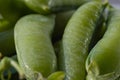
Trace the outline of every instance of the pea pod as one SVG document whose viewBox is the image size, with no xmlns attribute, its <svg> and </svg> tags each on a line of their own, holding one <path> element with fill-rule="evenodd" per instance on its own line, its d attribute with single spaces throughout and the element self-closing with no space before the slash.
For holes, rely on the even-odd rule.
<svg viewBox="0 0 120 80">
<path fill-rule="evenodd" d="M 18 21 L 16 25 L 14 31 L 15 29 L 15 42 L 18 58 L 18 60 L 28 80 L 41 80 L 41 73 L 45 78 L 47 77 L 53 72 L 56 70 L 56 58 L 54 50 L 50 39 L 52 31 L 54 27 L 55 21 L 55 17 L 52 15 L 47 16 L 43 16 L 38 14 L 32 14 L 34 15 L 29 15 L 22 18 Z"/>
<path fill-rule="evenodd" d="M 64 11 L 71 9 L 73 9 L 88 1 L 90 0 L 24 0 L 27 6 L 31 9 L 39 13 L 46 14 L 48 14 L 52 12 L 56 12 L 66 10 Z"/>
<path fill-rule="evenodd" d="M 64 72 L 60 71 L 56 72 L 55 72 L 50 75 L 47 79 L 48 80 L 63 80 L 65 76 Z"/>
<path fill-rule="evenodd" d="M 88 50 L 89 44 L 91 40 L 91 38 L 96 27 L 98 23 L 103 11 L 104 11 L 105 5 L 101 4 L 103 3 L 99 1 L 92 1 L 90 2 L 85 4 L 79 8 L 78 9 L 73 15 L 69 21 L 65 29 L 63 36 L 62 45 L 62 49 L 63 47 L 62 53 L 60 57 L 65 61 L 63 62 L 62 63 L 63 67 L 66 74 L 66 76 L 65 80 L 85 80 L 86 73 L 85 66 L 85 61 L 88 54 Z"/>
<path fill-rule="evenodd" d="M 120 29 L 120 13 L 119 15 L 120 11 L 118 10 L 113 10 L 112 12 L 111 10 L 109 17 L 108 16 L 107 31 L 105 33 L 103 37 L 95 46 L 91 51 L 86 61 L 86 69 L 88 74 L 87 76 L 87 80 L 119 80 L 120 78 L 120 48 L 119 50 L 120 46 L 120 34 L 119 36 L 120 32 L 119 33 Z"/>
</svg>

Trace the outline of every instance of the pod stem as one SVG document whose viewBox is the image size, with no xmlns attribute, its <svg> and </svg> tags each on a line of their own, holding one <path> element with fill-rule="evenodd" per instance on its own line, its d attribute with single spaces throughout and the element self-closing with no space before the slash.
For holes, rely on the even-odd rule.
<svg viewBox="0 0 120 80">
<path fill-rule="evenodd" d="M 19 75 L 20 79 L 24 79 L 25 77 L 23 72 L 21 68 L 17 62 L 18 61 L 14 60 L 14 57 L 10 58 L 8 57 L 4 57 L 0 62 L 0 74 L 2 79 L 4 80 L 3 72 L 6 70 L 8 70 L 9 72 L 8 73 L 8 77 L 10 77 L 11 73 L 11 71 L 10 73 L 9 68 L 11 68 L 11 65 L 14 69 L 15 68 Z"/>
<path fill-rule="evenodd" d="M 12 66 L 16 69 L 19 74 L 19 78 L 21 79 L 25 78 L 25 76 L 22 70 L 19 65 L 15 60 L 11 59 L 10 62 L 11 66 Z"/>
</svg>

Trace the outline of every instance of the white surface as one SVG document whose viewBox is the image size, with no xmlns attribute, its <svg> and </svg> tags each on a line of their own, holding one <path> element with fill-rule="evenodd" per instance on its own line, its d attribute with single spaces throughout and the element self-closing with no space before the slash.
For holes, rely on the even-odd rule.
<svg viewBox="0 0 120 80">
<path fill-rule="evenodd" d="M 120 0 L 109 0 L 109 1 L 112 5 L 113 7 L 118 8 L 120 9 Z"/>
</svg>

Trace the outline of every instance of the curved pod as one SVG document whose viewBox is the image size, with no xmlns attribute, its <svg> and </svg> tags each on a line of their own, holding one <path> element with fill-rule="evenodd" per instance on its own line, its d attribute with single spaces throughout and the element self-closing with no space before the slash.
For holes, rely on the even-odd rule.
<svg viewBox="0 0 120 80">
<path fill-rule="evenodd" d="M 114 10 L 110 13 L 108 21 L 108 26 L 107 30 L 104 35 L 103 37 L 95 46 L 91 51 L 86 61 L 86 69 L 88 74 L 87 76 L 87 80 L 119 80 L 120 78 L 120 48 L 119 50 L 120 46 L 120 34 L 119 36 L 120 32 L 120 11 L 116 10 Z"/>
<path fill-rule="evenodd" d="M 85 78 L 86 73 L 85 66 L 85 61 L 88 54 L 89 42 L 90 44 L 91 38 L 96 27 L 99 20 L 104 9 L 104 7 L 101 2 L 96 1 L 92 1 L 92 2 L 87 3 L 82 6 L 74 13 L 72 17 L 68 23 L 66 27 L 63 35 L 62 46 L 63 49 L 60 57 L 62 57 L 60 58 L 65 60 L 63 61 L 62 62 L 64 69 L 63 69 L 66 73 L 66 79 L 64 80 L 84 80 Z"/>
<path fill-rule="evenodd" d="M 51 41 L 51 34 L 54 27 L 54 17 L 53 15 L 45 16 L 39 15 L 35 14 L 37 15 L 29 15 L 24 17 L 18 21 L 15 27 L 15 42 L 18 58 L 19 61 L 22 68 L 25 73 L 25 74 L 28 79 L 29 80 L 39 80 L 40 76 L 41 78 L 40 74 L 42 74 L 44 78 L 45 77 L 46 77 L 56 70 L 56 58 L 53 47 Z"/>
</svg>

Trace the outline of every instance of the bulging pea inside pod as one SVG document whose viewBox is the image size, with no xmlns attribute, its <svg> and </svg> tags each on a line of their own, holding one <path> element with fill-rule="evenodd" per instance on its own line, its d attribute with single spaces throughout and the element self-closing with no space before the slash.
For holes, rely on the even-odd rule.
<svg viewBox="0 0 120 80">
<path fill-rule="evenodd" d="M 18 60 L 28 80 L 39 80 L 41 77 L 42 79 L 41 75 L 46 78 L 47 77 L 56 70 L 56 58 L 54 50 L 52 44 L 51 39 L 51 35 L 54 27 L 55 21 L 55 16 L 53 15 L 49 15 L 45 16 L 38 14 L 30 14 L 32 15 L 28 15 L 22 18 L 16 23 L 14 31 L 15 39 L 15 43 L 17 52 Z"/>
<path fill-rule="evenodd" d="M 65 78 L 65 80 L 85 80 L 86 74 L 85 66 L 85 62 L 86 58 L 87 58 L 89 45 L 93 34 L 98 25 L 98 23 L 100 20 L 101 16 L 104 11 L 105 7 L 105 5 L 103 5 L 101 1 L 92 1 L 83 5 L 77 9 L 68 22 L 66 27 L 65 28 L 61 44 L 61 48 L 59 56 L 59 61 L 60 69 L 64 71 L 66 75 Z"/>
<path fill-rule="evenodd" d="M 120 34 L 119 36 L 120 32 L 120 13 L 119 15 L 120 11 L 118 10 L 114 10 L 110 11 L 110 13 L 108 17 L 107 28 L 107 29 L 103 37 L 95 46 L 91 51 L 86 61 L 86 69 L 88 74 L 87 76 L 87 80 L 119 80 L 120 76 L 120 48 L 119 50 L 120 46 Z"/>
</svg>

